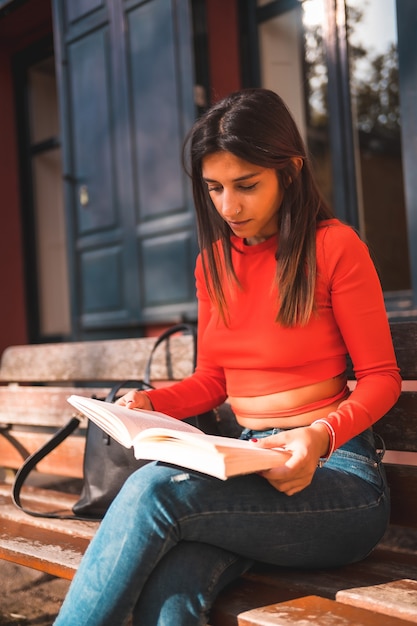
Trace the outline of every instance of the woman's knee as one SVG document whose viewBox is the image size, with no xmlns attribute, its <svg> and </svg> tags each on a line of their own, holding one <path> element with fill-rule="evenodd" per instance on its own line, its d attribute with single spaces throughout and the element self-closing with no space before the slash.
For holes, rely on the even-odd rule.
<svg viewBox="0 0 417 626">
<path fill-rule="evenodd" d="M 204 485 L 200 485 L 199 476 L 190 475 L 185 469 L 156 462 L 152 462 L 144 466 L 135 472 L 128 478 L 114 502 L 111 508 L 140 507 L 141 510 L 145 509 L 149 512 L 162 509 L 176 509 L 179 504 L 183 510 L 190 499 L 190 494 L 194 494 L 191 500 L 198 500 L 198 493 L 204 490 Z"/>
</svg>

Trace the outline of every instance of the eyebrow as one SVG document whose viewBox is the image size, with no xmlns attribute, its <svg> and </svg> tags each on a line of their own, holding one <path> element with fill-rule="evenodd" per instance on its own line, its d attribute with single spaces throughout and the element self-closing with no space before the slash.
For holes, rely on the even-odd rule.
<svg viewBox="0 0 417 626">
<path fill-rule="evenodd" d="M 250 173 L 236 178 L 231 182 L 239 182 L 247 180 L 256 176 L 260 173 L 258 172 L 253 172 L 255 173 Z M 208 183 L 212 183 L 217 182 L 219 182 L 214 179 L 212 179 L 202 176 L 203 180 Z"/>
</svg>

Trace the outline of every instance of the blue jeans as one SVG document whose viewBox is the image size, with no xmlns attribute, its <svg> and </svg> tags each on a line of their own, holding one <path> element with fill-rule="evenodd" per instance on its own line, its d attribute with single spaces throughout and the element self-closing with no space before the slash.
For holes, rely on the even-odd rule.
<svg viewBox="0 0 417 626">
<path fill-rule="evenodd" d="M 134 626 L 200 626 L 207 624 L 210 608 L 220 590 L 250 567 L 255 560 L 287 567 L 317 568 L 334 567 L 363 559 L 383 536 L 389 519 L 389 498 L 381 460 L 376 452 L 371 431 L 366 431 L 336 451 L 323 468 L 318 468 L 310 485 L 302 491 L 290 497 L 276 490 L 263 478 L 254 474 L 223 481 L 194 472 L 160 463 L 150 463 L 131 476 L 108 511 L 84 557 L 57 618 L 54 626 L 121 626 L 131 614 Z M 246 437 L 270 435 L 272 431 L 247 432 Z"/>
</svg>

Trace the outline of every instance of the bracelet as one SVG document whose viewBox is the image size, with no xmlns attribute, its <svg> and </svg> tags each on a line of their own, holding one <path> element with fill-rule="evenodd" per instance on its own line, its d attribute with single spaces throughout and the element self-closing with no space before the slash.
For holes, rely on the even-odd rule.
<svg viewBox="0 0 417 626">
<path fill-rule="evenodd" d="M 322 424 L 326 426 L 329 436 L 330 442 L 327 454 L 319 459 L 318 464 L 318 468 L 322 468 L 327 461 L 329 460 L 333 453 L 335 448 L 336 438 L 335 432 L 332 425 L 325 419 L 321 418 L 312 422 L 312 425 L 317 424 Z"/>
</svg>

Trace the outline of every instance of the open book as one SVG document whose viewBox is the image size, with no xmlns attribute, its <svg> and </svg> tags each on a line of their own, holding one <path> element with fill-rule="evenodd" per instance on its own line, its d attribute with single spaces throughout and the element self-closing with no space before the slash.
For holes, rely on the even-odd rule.
<svg viewBox="0 0 417 626">
<path fill-rule="evenodd" d="M 127 408 L 119 405 L 81 396 L 71 395 L 67 401 L 94 422 L 118 442 L 128 448 L 133 447 L 135 457 L 144 460 L 158 460 L 201 472 L 224 480 L 235 475 L 254 473 L 284 464 L 289 457 L 289 453 L 282 449 L 266 449 L 258 448 L 248 441 L 206 434 L 192 425 L 159 412 Z"/>
</svg>

